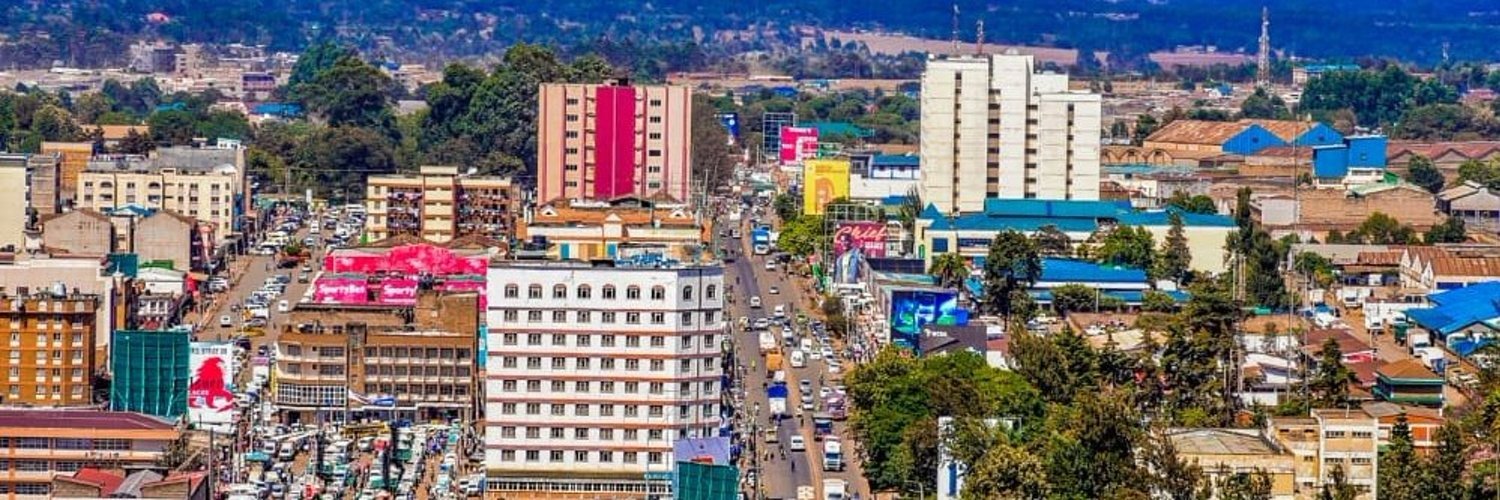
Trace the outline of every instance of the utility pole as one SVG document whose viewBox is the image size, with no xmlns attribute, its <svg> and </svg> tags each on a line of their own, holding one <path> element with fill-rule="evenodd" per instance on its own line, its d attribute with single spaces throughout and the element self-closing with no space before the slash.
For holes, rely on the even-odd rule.
<svg viewBox="0 0 1500 500">
<path fill-rule="evenodd" d="M 1257 87 L 1265 87 L 1270 85 L 1270 57 L 1269 16 L 1267 7 L 1263 7 L 1262 13 L 1261 34 L 1259 40 L 1259 49 L 1257 59 L 1257 68 L 1256 83 Z"/>
<path fill-rule="evenodd" d="M 952 14 L 952 54 L 956 55 L 960 54 L 959 34 L 960 30 L 959 25 L 959 8 L 956 2 L 952 4 L 953 9 Z"/>
</svg>

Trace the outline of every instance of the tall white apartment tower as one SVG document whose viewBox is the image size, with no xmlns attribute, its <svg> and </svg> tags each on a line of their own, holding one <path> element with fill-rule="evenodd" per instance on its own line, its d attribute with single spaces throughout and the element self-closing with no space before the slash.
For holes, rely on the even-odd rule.
<svg viewBox="0 0 1500 500">
<path fill-rule="evenodd" d="M 487 279 L 487 352 L 484 437 L 488 490 L 527 498 L 541 494 L 633 495 L 669 493 L 662 481 L 646 481 L 647 477 L 669 473 L 674 467 L 673 445 L 679 438 L 716 436 L 722 422 L 720 413 L 722 345 L 728 318 L 723 314 L 725 288 L 722 267 L 682 265 L 661 266 L 597 265 L 576 261 L 516 261 L 491 267 Z"/>
<path fill-rule="evenodd" d="M 1097 200 L 1099 196 L 1102 102 L 1099 94 L 1069 90 L 1067 74 L 1037 73 L 1031 55 L 999 54 L 984 56 L 930 56 L 922 78 L 921 105 L 922 199 L 947 213 L 982 211 L 985 198 Z"/>
</svg>

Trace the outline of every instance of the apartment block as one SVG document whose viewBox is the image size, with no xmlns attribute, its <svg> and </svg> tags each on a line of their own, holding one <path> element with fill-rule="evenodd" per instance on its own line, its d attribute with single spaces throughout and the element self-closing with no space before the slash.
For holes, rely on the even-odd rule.
<svg viewBox="0 0 1500 500">
<path fill-rule="evenodd" d="M 372 176 L 367 179 L 366 206 L 366 232 L 373 241 L 404 234 L 416 236 L 437 243 L 444 243 L 464 236 L 475 235 L 499 241 L 509 241 L 514 235 L 515 214 L 521 202 L 520 188 L 509 178 L 461 174 L 457 166 L 422 166 L 417 175 L 394 175 Z"/>
<path fill-rule="evenodd" d="M 709 226 L 684 204 L 664 205 L 591 202 L 560 200 L 528 211 L 525 221 L 518 230 L 519 240 L 530 242 L 541 240 L 547 243 L 546 248 L 529 248 L 518 251 L 518 257 L 533 251 L 540 251 L 546 259 L 578 260 L 628 258 L 646 251 L 678 259 L 688 259 L 702 252 L 709 238 Z"/>
<path fill-rule="evenodd" d="M 90 410 L 45 410 L 0 408 L 0 452 L 8 458 L 0 462 L 0 491 L 6 492 L 8 498 L 70 498 L 52 489 L 54 478 L 72 476 L 86 468 L 97 468 L 133 470 L 151 468 L 169 444 L 178 437 L 178 431 L 172 422 L 137 413 Z"/>
<path fill-rule="evenodd" d="M 548 202 L 560 199 L 609 200 L 624 196 L 647 198 L 665 196 L 679 202 L 690 202 L 693 190 L 691 174 L 691 89 L 683 86 L 608 84 L 574 84 L 548 83 L 541 86 L 539 97 L 538 134 L 538 202 Z"/>
<path fill-rule="evenodd" d="M 0 154 L 0 165 L 11 166 L 23 165 L 28 175 L 28 187 L 26 200 L 34 217 L 31 222 L 36 224 L 38 218 L 62 212 L 63 201 L 61 197 L 59 173 L 61 158 L 60 154 Z"/>
<path fill-rule="evenodd" d="M 0 335 L 7 340 L 5 357 L 0 357 L 0 373 L 4 373 L 5 390 L 0 400 L 9 405 L 60 406 L 80 406 L 92 403 L 91 377 L 94 371 L 96 314 L 104 302 L 100 295 L 76 293 L 55 289 L 20 289 L 0 291 Z"/>
<path fill-rule="evenodd" d="M 165 167 L 163 162 L 147 161 L 138 157 L 101 157 L 80 174 L 76 206 L 108 213 L 117 207 L 135 205 L 151 210 L 166 210 L 207 223 L 212 229 L 217 241 L 221 241 L 235 231 L 237 217 L 242 213 L 237 204 L 243 193 L 239 190 L 241 183 L 241 172 L 233 167 L 202 169 Z"/>
<path fill-rule="evenodd" d="M 28 184 L 27 162 L 24 155 L 0 155 L 0 191 L 8 195 L 0 198 L 0 251 L 21 252 L 25 250 L 26 237 L 25 231 L 29 225 L 28 204 L 27 196 Z"/>
<path fill-rule="evenodd" d="M 726 337 L 723 267 L 656 264 L 512 261 L 490 267 L 487 285 L 488 360 L 485 387 L 485 460 L 489 492 L 524 497 L 546 494 L 580 494 L 631 497 L 668 493 L 663 484 L 645 481 L 646 475 L 674 470 L 673 444 L 683 438 L 714 436 L 721 423 L 721 343 Z"/>
<path fill-rule="evenodd" d="M 1099 200 L 1102 100 L 1098 94 L 1068 90 L 1068 75 L 1035 72 L 1035 61 L 1031 55 L 998 54 L 987 56 L 930 57 L 921 81 L 921 186 L 923 199 L 945 213 L 981 211 L 986 198 Z"/>
<path fill-rule="evenodd" d="M 79 185 L 79 177 L 81 173 L 88 165 L 94 153 L 93 144 L 88 142 L 43 142 L 41 146 L 41 154 L 54 155 L 59 158 L 58 179 L 59 198 L 66 201 L 74 199 Z"/>
<path fill-rule="evenodd" d="M 477 364 L 479 319 L 479 293 L 419 292 L 415 306 L 319 304 L 297 304 L 277 340 L 278 355 L 271 399 L 286 422 L 316 423 L 322 421 L 343 421 L 347 418 L 409 419 L 414 421 L 459 418 L 472 422 L 479 392 Z"/>
<path fill-rule="evenodd" d="M 1268 423 L 1268 435 L 1281 447 L 1289 451 L 1294 456 L 1296 490 L 1300 496 L 1311 496 L 1316 494 L 1324 484 L 1328 483 L 1335 468 L 1342 469 L 1347 482 L 1360 491 L 1360 498 L 1377 499 L 1377 482 L 1380 427 L 1380 419 L 1361 409 L 1314 409 L 1309 417 L 1271 418 Z"/>
</svg>

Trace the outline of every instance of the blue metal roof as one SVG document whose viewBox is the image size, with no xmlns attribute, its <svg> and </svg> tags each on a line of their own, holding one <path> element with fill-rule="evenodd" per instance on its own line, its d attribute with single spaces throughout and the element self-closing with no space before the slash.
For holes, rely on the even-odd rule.
<svg viewBox="0 0 1500 500">
<path fill-rule="evenodd" d="M 1471 285 L 1467 287 L 1431 295 L 1427 298 L 1438 306 L 1432 308 L 1410 309 L 1405 312 L 1407 317 L 1424 328 L 1446 335 L 1479 323 L 1492 322 L 1500 318 L 1500 282 L 1487 282 Z"/>
<path fill-rule="evenodd" d="M 896 155 L 880 154 L 872 157 L 871 161 L 871 165 L 878 166 L 920 166 L 920 155 L 904 154 Z"/>
<path fill-rule="evenodd" d="M 1123 209 L 1129 210 L 1130 206 L 1128 201 L 1113 202 L 1109 201 L 1012 199 L 985 199 L 984 204 L 984 213 L 993 216 L 1048 217 L 1105 218 L 1113 218 Z"/>
<path fill-rule="evenodd" d="M 1184 226 L 1201 227 L 1232 227 L 1236 225 L 1232 218 L 1216 214 L 1202 214 L 1186 212 L 1174 207 L 1164 210 L 1159 210 L 1125 213 L 1118 216 L 1120 223 L 1131 226 L 1164 226 L 1170 224 L 1169 213 L 1177 213 L 1182 217 Z"/>
<path fill-rule="evenodd" d="M 882 198 L 882 199 L 880 204 L 884 206 L 898 206 L 904 204 L 908 198 L 903 195 L 889 195 Z"/>
<path fill-rule="evenodd" d="M 1144 300 L 1145 292 L 1132 290 L 1102 290 L 1101 295 L 1118 299 L 1129 305 L 1137 305 L 1142 304 Z M 1036 302 L 1050 304 L 1052 301 L 1052 292 L 1049 290 L 1035 290 L 1027 292 Z M 1187 301 L 1187 294 L 1183 292 L 1163 292 L 1179 303 Z"/>
<path fill-rule="evenodd" d="M 1043 258 L 1041 267 L 1042 271 L 1039 281 L 1048 282 L 1089 283 L 1147 283 L 1147 275 L 1144 270 L 1122 266 L 1107 265 L 1074 259 Z"/>
<path fill-rule="evenodd" d="M 943 215 L 934 219 L 931 228 L 935 230 L 948 230 L 993 231 L 997 232 L 1011 230 L 1022 232 L 1037 231 L 1048 225 L 1054 226 L 1065 232 L 1091 232 L 1096 230 L 1098 226 L 1097 221 L 1093 219 L 1030 217 L 994 217 L 981 214 L 960 215 L 951 221 Z"/>
</svg>

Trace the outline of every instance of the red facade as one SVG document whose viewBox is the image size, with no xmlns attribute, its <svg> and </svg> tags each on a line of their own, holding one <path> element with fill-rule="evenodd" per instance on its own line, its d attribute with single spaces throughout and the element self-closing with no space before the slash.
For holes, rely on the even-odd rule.
<svg viewBox="0 0 1500 500">
<path fill-rule="evenodd" d="M 595 169 L 594 174 L 594 199 L 608 199 L 635 193 L 636 162 L 635 147 L 635 88 L 625 86 L 601 86 L 596 88 L 595 103 L 596 116 L 594 134 Z"/>
</svg>

